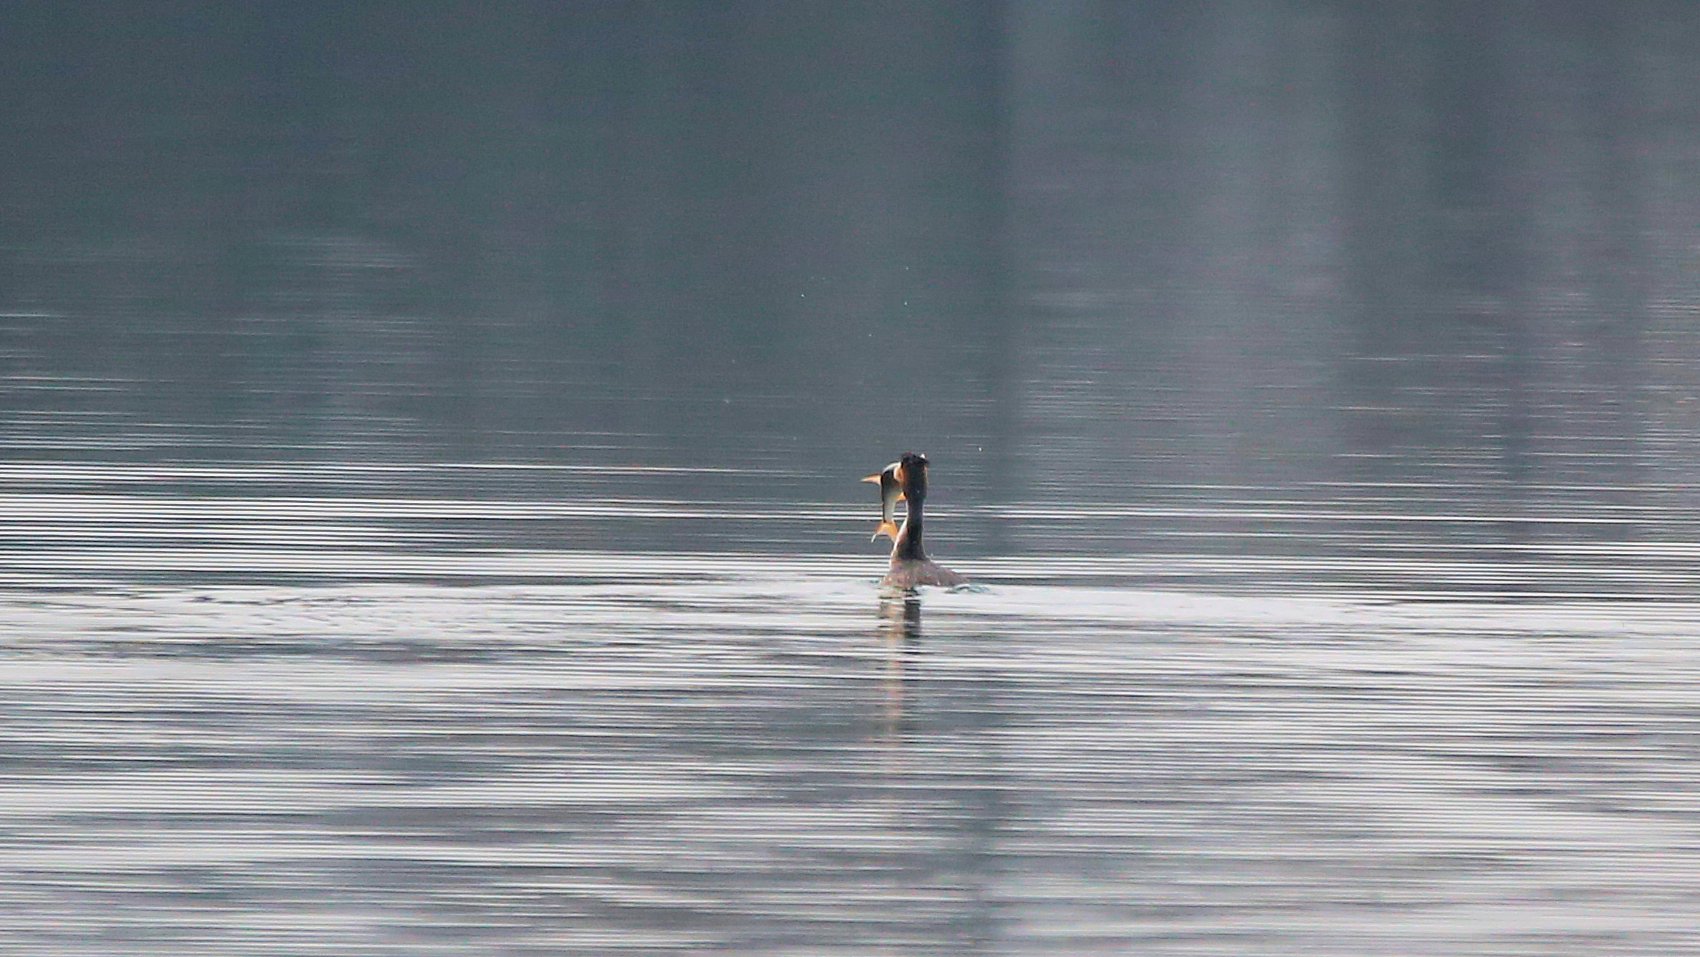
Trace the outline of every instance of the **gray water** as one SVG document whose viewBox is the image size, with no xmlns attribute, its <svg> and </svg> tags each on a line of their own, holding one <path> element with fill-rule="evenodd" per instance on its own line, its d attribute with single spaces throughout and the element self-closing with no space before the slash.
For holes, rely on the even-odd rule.
<svg viewBox="0 0 1700 957">
<path fill-rule="evenodd" d="M 1700 12 L 1683 3 L 1066 3 L 1044 4 L 5 4 L 0 16 L 0 789 L 0 954 L 1700 954 L 1700 252 Z M 883 595 L 870 473 L 909 448 L 933 459 L 928 547 L 975 587 Z"/>
</svg>

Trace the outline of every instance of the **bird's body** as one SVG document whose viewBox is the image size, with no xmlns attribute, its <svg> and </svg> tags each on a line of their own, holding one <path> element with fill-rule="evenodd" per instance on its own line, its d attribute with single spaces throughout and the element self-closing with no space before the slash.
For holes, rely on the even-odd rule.
<svg viewBox="0 0 1700 957">
<path fill-rule="evenodd" d="M 942 566 L 928 559 L 899 559 L 894 557 L 886 575 L 882 579 L 881 585 L 893 588 L 910 589 L 925 586 L 956 587 L 970 582 L 967 577 Z"/>
<path fill-rule="evenodd" d="M 923 545 L 924 502 L 927 490 L 927 459 L 921 455 L 906 452 L 902 459 L 889 468 L 907 506 L 906 516 L 896 535 L 887 573 L 882 580 L 882 585 L 893 588 L 912 589 L 921 586 L 955 587 L 969 582 L 967 577 L 942 566 L 927 557 Z"/>
</svg>

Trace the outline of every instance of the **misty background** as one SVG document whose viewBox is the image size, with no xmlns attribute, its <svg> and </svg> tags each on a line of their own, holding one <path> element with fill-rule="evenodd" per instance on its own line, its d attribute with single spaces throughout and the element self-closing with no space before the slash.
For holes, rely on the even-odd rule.
<svg viewBox="0 0 1700 957">
<path fill-rule="evenodd" d="M 1584 482 L 1652 494 L 1695 477 L 1700 355 L 1700 11 L 1685 3 L 516 3 L 8 3 L 0 12 L 0 326 L 0 424 L 13 457 L 300 458 L 762 467 L 771 480 L 724 492 L 769 501 L 857 498 L 843 483 L 914 447 L 933 456 L 940 502 L 1127 499 L 1153 483 L 1419 482 L 1470 485 L 1504 503 L 1535 486 Z M 963 523 L 964 548 L 1007 549 L 1012 531 Z"/>
</svg>

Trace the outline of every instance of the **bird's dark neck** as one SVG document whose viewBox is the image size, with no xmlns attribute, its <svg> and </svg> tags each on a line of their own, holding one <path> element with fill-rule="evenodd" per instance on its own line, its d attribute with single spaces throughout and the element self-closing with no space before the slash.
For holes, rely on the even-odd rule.
<svg viewBox="0 0 1700 957">
<path fill-rule="evenodd" d="M 923 525 L 923 498 L 908 498 L 905 519 L 899 532 L 892 554 L 893 560 L 926 560 L 922 539 Z"/>
</svg>

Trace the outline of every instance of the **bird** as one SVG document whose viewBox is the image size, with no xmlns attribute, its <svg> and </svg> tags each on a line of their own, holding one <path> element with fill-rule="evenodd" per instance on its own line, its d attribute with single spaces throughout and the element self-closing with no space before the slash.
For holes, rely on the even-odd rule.
<svg viewBox="0 0 1700 957">
<path fill-rule="evenodd" d="M 906 516 L 896 535 L 888 570 L 881 583 L 885 588 L 912 589 L 921 586 L 953 587 L 969 583 L 967 577 L 937 564 L 926 556 L 922 542 L 924 501 L 927 493 L 928 461 L 924 455 L 908 452 L 888 468 L 901 498 L 907 502 Z M 894 499 L 889 498 L 882 480 L 882 504 L 887 508 Z M 883 470 L 879 476 L 870 476 L 869 480 L 880 479 L 886 474 Z"/>
</svg>

